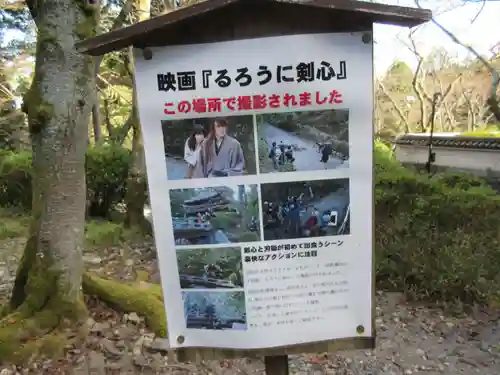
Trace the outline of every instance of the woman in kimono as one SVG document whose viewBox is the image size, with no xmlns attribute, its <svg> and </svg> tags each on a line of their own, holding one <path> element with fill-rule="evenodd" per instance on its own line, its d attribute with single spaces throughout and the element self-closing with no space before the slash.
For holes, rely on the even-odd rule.
<svg viewBox="0 0 500 375">
<path fill-rule="evenodd" d="M 198 159 L 194 169 L 193 178 L 221 177 L 234 176 L 238 176 L 243 174 L 245 165 L 243 151 L 239 142 L 234 138 L 227 134 L 228 122 L 224 119 L 215 119 L 212 124 L 210 132 L 205 140 L 202 144 Z"/>
<path fill-rule="evenodd" d="M 195 124 L 193 131 L 189 137 L 186 141 L 184 151 L 184 159 L 188 164 L 188 169 L 186 174 L 185 179 L 189 179 L 192 178 L 193 174 L 199 155 L 202 143 L 205 138 L 205 131 L 202 125 Z"/>
</svg>

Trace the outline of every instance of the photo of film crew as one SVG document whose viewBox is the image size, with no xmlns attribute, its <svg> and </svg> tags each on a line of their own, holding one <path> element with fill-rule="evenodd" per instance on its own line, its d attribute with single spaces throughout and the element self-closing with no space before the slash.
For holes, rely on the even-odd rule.
<svg viewBox="0 0 500 375">
<path fill-rule="evenodd" d="M 350 212 L 349 179 L 340 179 L 319 180 L 308 183 L 300 182 L 289 182 L 262 184 L 261 188 L 264 232 L 264 240 L 276 240 L 318 237 L 350 234 Z"/>
<path fill-rule="evenodd" d="M 345 109 L 334 109 L 321 111 L 305 111 L 256 115 L 256 122 L 258 138 L 259 158 L 259 173 L 267 173 L 301 171 L 312 171 L 330 169 L 349 168 L 349 111 Z"/>
<path fill-rule="evenodd" d="M 182 120 L 174 120 L 162 121 L 162 128 L 168 180 L 175 180 L 226 177 L 256 174 L 256 156 L 254 134 L 254 124 L 252 115 L 245 115 L 216 118 L 206 118 Z"/>
<path fill-rule="evenodd" d="M 184 315 L 187 329 L 226 330 L 247 331 L 247 321 L 245 299 L 245 293 L 242 291 L 182 291 L 182 296 L 184 304 Z"/>
<path fill-rule="evenodd" d="M 174 238 L 176 246 L 189 245 L 203 245 L 261 241 L 262 237 L 260 227 L 260 214 L 258 200 L 258 185 L 236 185 L 234 186 L 221 186 L 206 188 L 170 189 L 170 200 Z"/>
<path fill-rule="evenodd" d="M 218 288 L 225 289 L 244 288 L 242 264 L 241 249 L 238 247 L 223 247 L 221 248 L 180 249 L 177 249 L 176 252 L 179 275 L 181 289 L 213 289 Z"/>
</svg>

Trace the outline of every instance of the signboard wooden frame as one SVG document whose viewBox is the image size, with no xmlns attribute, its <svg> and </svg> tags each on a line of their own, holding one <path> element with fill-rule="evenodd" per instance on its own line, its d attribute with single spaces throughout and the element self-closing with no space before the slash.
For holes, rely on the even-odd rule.
<svg viewBox="0 0 500 375">
<path fill-rule="evenodd" d="M 80 52 L 96 56 L 124 48 L 131 45 L 137 48 L 143 49 L 143 56 L 147 61 L 153 57 L 148 47 L 215 42 L 264 37 L 302 34 L 363 31 L 363 43 L 372 43 L 373 23 L 381 23 L 412 27 L 430 20 L 432 16 L 430 10 L 403 7 L 349 0 L 207 0 L 196 5 L 185 8 L 118 30 L 80 42 L 76 47 Z M 278 348 L 258 350 L 246 350 L 194 348 L 176 349 L 179 359 L 183 361 L 193 361 L 247 357 L 283 357 L 292 354 L 326 352 L 357 349 L 369 349 L 374 347 L 376 334 L 374 328 L 370 338 L 357 337 Z M 373 275 L 372 288 L 372 298 L 375 298 L 375 280 Z M 375 308 L 373 303 L 372 326 L 374 327 Z"/>
</svg>

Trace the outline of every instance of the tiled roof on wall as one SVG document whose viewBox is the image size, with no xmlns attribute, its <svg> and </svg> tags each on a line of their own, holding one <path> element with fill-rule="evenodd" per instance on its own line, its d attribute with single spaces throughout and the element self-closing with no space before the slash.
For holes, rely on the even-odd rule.
<svg viewBox="0 0 500 375">
<path fill-rule="evenodd" d="M 436 134 L 433 137 L 432 145 L 435 147 L 460 148 L 471 149 L 483 149 L 496 150 L 500 151 L 500 137 L 496 138 L 488 137 L 477 137 Z M 394 143 L 398 145 L 428 146 L 430 137 L 429 134 L 407 134 L 397 137 Z"/>
</svg>

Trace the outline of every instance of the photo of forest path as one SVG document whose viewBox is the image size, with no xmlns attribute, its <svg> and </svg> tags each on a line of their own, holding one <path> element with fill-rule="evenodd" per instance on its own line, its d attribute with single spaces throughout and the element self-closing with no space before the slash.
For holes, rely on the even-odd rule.
<svg viewBox="0 0 500 375">
<path fill-rule="evenodd" d="M 209 289 L 218 288 L 243 288 L 244 284 L 242 267 L 241 250 L 239 247 L 224 247 L 220 248 L 180 249 L 176 251 L 181 289 L 201 289 L 205 288 Z"/>
<path fill-rule="evenodd" d="M 262 237 L 260 231 L 260 217 L 258 201 L 258 185 L 236 185 L 234 186 L 221 186 L 206 188 L 174 189 L 170 191 L 170 199 L 174 236 L 176 245 L 200 245 L 232 243 L 260 241 Z"/>
<path fill-rule="evenodd" d="M 264 114 L 256 116 L 259 153 L 259 173 L 287 172 L 292 171 L 310 171 L 327 169 L 348 168 L 349 164 L 349 112 L 346 108 L 341 110 L 309 111 Z"/>
</svg>

